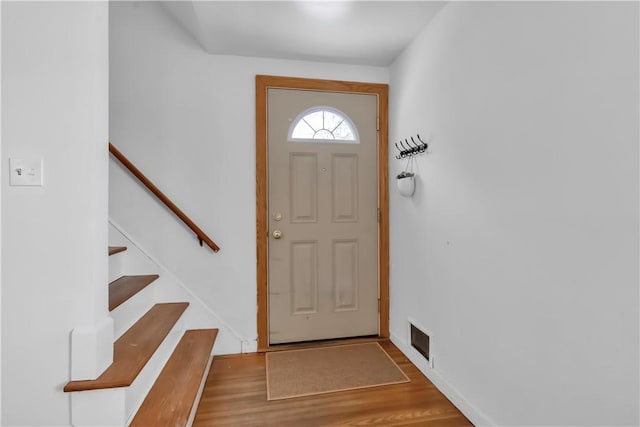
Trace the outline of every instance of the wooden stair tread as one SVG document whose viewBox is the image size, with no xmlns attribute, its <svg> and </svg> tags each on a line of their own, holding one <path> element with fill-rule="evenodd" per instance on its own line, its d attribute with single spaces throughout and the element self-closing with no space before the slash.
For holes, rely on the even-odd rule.
<svg viewBox="0 0 640 427">
<path fill-rule="evenodd" d="M 109 246 L 109 250 L 108 252 L 109 256 L 122 252 L 127 250 L 127 247 L 125 246 Z"/>
<path fill-rule="evenodd" d="M 152 387 L 129 427 L 166 426 L 185 426 L 194 405 L 201 383 L 209 362 L 212 348 L 218 332 L 217 329 L 187 330 Z"/>
<path fill-rule="evenodd" d="M 81 391 L 129 386 L 135 379 L 176 323 L 190 303 L 184 302 L 179 303 L 170 303 L 156 304 L 114 343 L 114 359 L 112 364 L 106 369 L 104 373 L 94 380 L 70 381 L 64 388 L 65 392 Z"/>
<path fill-rule="evenodd" d="M 156 275 L 139 275 L 137 276 L 123 276 L 115 280 L 109 284 L 109 311 L 113 310 L 154 281 L 160 276 Z"/>
</svg>

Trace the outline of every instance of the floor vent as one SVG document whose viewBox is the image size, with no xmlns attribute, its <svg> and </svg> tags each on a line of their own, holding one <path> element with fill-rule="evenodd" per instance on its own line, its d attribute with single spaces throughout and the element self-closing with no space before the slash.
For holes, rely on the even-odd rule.
<svg viewBox="0 0 640 427">
<path fill-rule="evenodd" d="M 432 365 L 430 351 L 430 337 L 424 332 L 419 329 L 414 325 L 410 323 L 410 334 L 411 346 L 417 350 L 429 363 L 430 367 Z"/>
</svg>

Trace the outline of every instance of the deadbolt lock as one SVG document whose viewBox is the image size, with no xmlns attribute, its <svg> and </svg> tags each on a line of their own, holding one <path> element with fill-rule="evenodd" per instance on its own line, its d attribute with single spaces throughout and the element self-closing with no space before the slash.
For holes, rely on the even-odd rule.
<svg viewBox="0 0 640 427">
<path fill-rule="evenodd" d="M 274 239 L 280 239 L 282 236 L 282 232 L 279 230 L 274 230 L 272 234 Z"/>
</svg>

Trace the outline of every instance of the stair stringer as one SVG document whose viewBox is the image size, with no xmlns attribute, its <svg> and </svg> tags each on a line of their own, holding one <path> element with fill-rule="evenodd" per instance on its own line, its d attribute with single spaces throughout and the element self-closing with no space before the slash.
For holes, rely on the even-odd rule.
<svg viewBox="0 0 640 427">
<path fill-rule="evenodd" d="M 195 329 L 218 328 L 219 332 L 214 349 L 214 354 L 236 354 L 244 352 L 255 352 L 257 347 L 256 339 L 246 340 L 187 287 L 185 284 L 146 250 L 126 231 L 110 218 L 109 223 L 109 244 L 127 246 L 126 257 L 123 258 L 122 264 L 123 274 L 157 274 L 161 277 L 152 284 L 155 303 L 179 301 L 185 301 L 190 303 L 189 309 L 184 313 L 183 318 L 185 329 Z"/>
</svg>

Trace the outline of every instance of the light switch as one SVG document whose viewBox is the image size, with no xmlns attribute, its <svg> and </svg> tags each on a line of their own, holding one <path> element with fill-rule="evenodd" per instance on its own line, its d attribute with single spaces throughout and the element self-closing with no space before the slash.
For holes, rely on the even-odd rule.
<svg viewBox="0 0 640 427">
<path fill-rule="evenodd" d="M 31 160 L 11 158 L 9 159 L 10 179 L 10 186 L 43 186 L 43 160 Z"/>
</svg>

